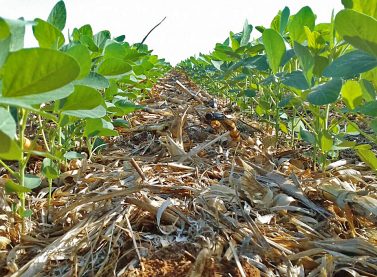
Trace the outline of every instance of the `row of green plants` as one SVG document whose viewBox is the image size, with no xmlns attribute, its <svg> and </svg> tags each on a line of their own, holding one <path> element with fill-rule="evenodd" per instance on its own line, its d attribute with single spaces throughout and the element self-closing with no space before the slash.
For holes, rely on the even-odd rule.
<svg viewBox="0 0 377 277">
<path fill-rule="evenodd" d="M 246 21 L 241 32 L 237 33 L 230 32 L 229 37 L 222 43 L 217 43 L 211 54 L 204 54 L 184 60 L 177 66 L 186 72 L 199 84 L 210 92 L 225 97 L 237 105 L 246 113 L 274 126 L 277 142 L 283 135 L 290 138 L 289 142 L 293 147 L 299 139 L 311 144 L 314 163 L 324 169 L 330 161 L 338 156 L 340 150 L 349 148 L 354 149 L 361 159 L 369 165 L 373 170 L 377 170 L 377 159 L 372 149 L 373 144 L 377 144 L 377 102 L 376 98 L 377 74 L 377 1 L 343 0 L 344 9 L 332 15 L 329 23 L 316 23 L 316 16 L 310 7 L 304 7 L 291 16 L 288 6 L 277 13 L 268 28 L 261 26 L 256 26 L 259 37 L 251 39 L 253 27 Z M 355 135 L 363 135 L 369 143 L 358 144 L 350 138 Z"/>
<path fill-rule="evenodd" d="M 6 169 L 12 177 L 7 180 L 5 187 L 7 192 L 16 193 L 21 201 L 12 208 L 23 218 L 31 215 L 31 211 L 26 208 L 26 195 L 41 184 L 41 178 L 47 179 L 50 188 L 49 199 L 51 199 L 51 188 L 53 180 L 59 177 L 61 170 L 70 160 L 83 158 L 80 149 L 86 149 L 89 156 L 105 142 L 101 138 L 118 135 L 115 126 L 128 126 L 124 116 L 143 106 L 135 104 L 146 97 L 157 79 L 170 69 L 171 65 L 154 55 L 145 44 L 131 44 L 125 41 L 125 35 L 114 37 L 106 30 L 94 34 L 91 26 L 87 25 L 69 30 L 67 38 L 62 34 L 66 23 L 66 8 L 63 1 L 58 1 L 45 21 L 39 18 L 29 21 L 22 18 L 15 20 L 0 18 L 0 166 Z M 42 176 L 27 174 L 27 166 L 32 156 L 43 157 Z M 30 26 L 39 46 L 34 48 L 24 48 L 25 26 Z"/>
</svg>

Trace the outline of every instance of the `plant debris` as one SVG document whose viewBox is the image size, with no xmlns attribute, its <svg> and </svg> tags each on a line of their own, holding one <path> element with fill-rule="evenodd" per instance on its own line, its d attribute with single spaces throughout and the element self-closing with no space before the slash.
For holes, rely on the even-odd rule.
<svg viewBox="0 0 377 277">
<path fill-rule="evenodd" d="M 27 202 L 34 215 L 24 221 L 28 232 L 22 233 L 22 221 L 10 209 L 13 199 L 0 188 L 0 276 L 253 276 L 377 276 L 377 185 L 375 173 L 362 163 L 352 160 L 330 165 L 326 172 L 315 171 L 303 154 L 305 145 L 290 149 L 282 143 L 275 145 L 273 133 L 268 126 L 242 117 L 237 111 L 229 113 L 227 101 L 215 98 L 195 85 L 181 72 L 174 70 L 158 81 L 150 93 L 150 98 L 141 103 L 147 108 L 134 112 L 129 118 L 130 128 L 118 128 L 119 136 L 107 141 L 107 147 L 89 157 L 78 159 L 54 184 L 50 210 L 48 209 L 47 188 L 27 195 Z M 219 120 L 208 120 L 208 114 L 222 114 L 232 127 L 227 127 Z M 3 175 L 0 182 L 5 182 L 7 176 Z"/>
</svg>

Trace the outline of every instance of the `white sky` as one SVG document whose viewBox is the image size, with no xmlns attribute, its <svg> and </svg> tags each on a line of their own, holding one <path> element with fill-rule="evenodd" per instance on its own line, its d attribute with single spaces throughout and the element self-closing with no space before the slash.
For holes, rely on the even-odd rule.
<svg viewBox="0 0 377 277">
<path fill-rule="evenodd" d="M 71 29 L 90 23 L 95 33 L 105 29 L 110 31 L 114 37 L 122 34 L 126 35 L 126 40 L 131 43 L 140 42 L 150 29 L 164 17 L 168 18 L 155 30 L 151 33 L 146 42 L 155 53 L 166 59 L 174 65 L 182 60 L 200 52 L 207 53 L 212 50 L 216 42 L 221 42 L 226 39 L 230 31 L 238 32 L 242 30 L 243 24 L 246 18 L 254 26 L 261 25 L 268 27 L 271 21 L 278 11 L 288 6 L 294 15 L 301 7 L 309 5 L 317 15 L 317 22 L 329 22 L 332 10 L 338 11 L 343 7 L 340 0 L 239 0 L 192 0 L 188 1 L 170 0 L 135 0 L 131 1 L 123 0 L 66 0 L 67 16 L 67 23 L 63 33 L 67 36 L 67 29 Z M 46 20 L 50 11 L 56 2 L 49 0 L 0 0 L 0 16 L 13 19 L 23 16 L 26 19 L 31 20 L 37 17 Z M 27 45 L 31 43 L 30 34 L 32 30 L 28 30 Z M 260 35 L 253 32 L 256 37 Z"/>
</svg>

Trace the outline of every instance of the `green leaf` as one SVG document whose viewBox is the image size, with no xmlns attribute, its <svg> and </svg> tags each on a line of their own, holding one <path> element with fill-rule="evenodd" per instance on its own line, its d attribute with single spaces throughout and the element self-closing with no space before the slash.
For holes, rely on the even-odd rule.
<svg viewBox="0 0 377 277">
<path fill-rule="evenodd" d="M 25 174 L 25 177 L 24 182 L 25 188 L 27 188 L 31 190 L 35 188 L 40 186 L 41 182 L 41 178 L 37 176 L 30 174 Z"/>
<path fill-rule="evenodd" d="M 1 117 L 0 126 L 0 130 L 6 135 L 10 138 L 12 139 L 16 138 L 16 123 L 13 117 L 9 111 L 4 108 L 0 107 L 0 119 Z"/>
<path fill-rule="evenodd" d="M 317 53 L 321 52 L 322 49 L 326 46 L 326 42 L 325 40 L 320 33 L 316 31 L 312 31 L 307 27 L 306 26 L 304 27 L 307 38 L 308 43 L 308 47 L 312 52 Z"/>
<path fill-rule="evenodd" d="M 372 101 L 376 99 L 376 92 L 374 88 L 372 83 L 369 81 L 364 79 L 360 79 L 359 82 L 362 89 L 363 95 L 363 99 L 367 102 Z"/>
<path fill-rule="evenodd" d="M 65 159 L 69 160 L 78 159 L 82 159 L 86 157 L 82 154 L 74 151 L 68 151 L 70 152 L 66 152 L 63 156 Z"/>
<path fill-rule="evenodd" d="M 15 193 L 19 194 L 31 192 L 31 189 L 28 188 L 20 185 L 21 184 L 15 183 L 15 182 L 11 180 L 7 180 L 5 184 L 5 191 L 8 193 Z"/>
<path fill-rule="evenodd" d="M 5 20 L 0 17 L 0 70 L 8 55 L 10 50 L 11 36 L 10 29 L 8 25 Z"/>
<path fill-rule="evenodd" d="M 316 105 L 324 105 L 333 103 L 338 99 L 342 85 L 342 83 L 341 79 L 333 79 L 325 83 L 317 86 L 313 88 L 309 94 L 308 93 L 307 99 L 311 104 Z"/>
<path fill-rule="evenodd" d="M 129 63 L 119 59 L 113 58 L 106 58 L 99 66 L 97 69 L 97 72 L 105 76 L 109 76 L 120 75 L 128 72 L 132 70 L 132 66 Z"/>
<path fill-rule="evenodd" d="M 364 14 L 357 12 L 353 10 L 346 9 L 341 11 L 336 15 L 335 20 L 335 26 L 336 30 L 344 39 L 346 41 L 356 48 L 364 51 L 376 57 L 377 57 L 377 32 L 374 31 L 377 29 L 377 20 L 374 18 Z"/>
<path fill-rule="evenodd" d="M 118 135 L 117 131 L 113 130 L 114 126 L 109 122 L 101 118 L 97 118 L 99 119 L 86 119 L 86 123 L 84 131 L 84 136 L 88 138 L 90 137 L 101 136 L 116 136 Z"/>
<path fill-rule="evenodd" d="M 24 106 L 27 105 L 32 105 L 44 103 L 57 100 L 68 97 L 74 90 L 74 86 L 70 83 L 58 89 L 57 89 L 42 93 L 38 94 L 27 95 L 15 97 L 0 97 L 0 103 L 4 103 L 5 100 L 8 105 L 13 105 L 18 107 L 22 107 L 30 110 L 31 107 Z M 26 105 L 19 106 L 20 103 L 24 104 Z"/>
<path fill-rule="evenodd" d="M 300 64 L 304 72 L 305 77 L 309 86 L 310 87 L 312 83 L 313 72 L 314 66 L 314 58 L 311 54 L 308 48 L 296 42 L 294 42 L 294 50 L 298 58 Z"/>
<path fill-rule="evenodd" d="M 363 94 L 362 89 L 360 85 L 357 81 L 350 80 L 343 84 L 341 91 L 342 98 L 348 108 L 351 110 L 355 108 L 361 104 L 363 99 Z"/>
<path fill-rule="evenodd" d="M 306 79 L 302 71 L 293 71 L 290 73 L 286 74 L 281 77 L 281 81 L 284 85 L 299 89 L 300 90 L 304 90 L 309 89 L 309 87 Z"/>
<path fill-rule="evenodd" d="M 329 59 L 326 57 L 318 55 L 317 54 L 314 58 L 315 63 L 314 66 L 313 70 L 313 74 L 318 77 L 322 77 L 323 72 L 326 67 L 327 67 L 329 63 Z"/>
<path fill-rule="evenodd" d="M 325 132 L 320 135 L 320 146 L 321 150 L 325 153 L 331 150 L 333 146 L 333 138 L 332 138 L 330 133 L 329 132 Z"/>
<path fill-rule="evenodd" d="M 103 30 L 105 31 L 100 31 L 99 33 L 95 34 L 93 38 L 94 42 L 98 48 L 103 49 L 105 45 L 107 40 L 111 39 L 111 35 L 109 31 L 107 30 Z"/>
<path fill-rule="evenodd" d="M 23 49 L 10 54 L 4 66 L 4 73 L 2 85 L 2 95 L 5 97 L 14 97 L 41 93 L 53 90 L 61 87 L 72 81 L 78 76 L 80 69 L 76 61 L 71 57 L 61 52 L 52 49 L 32 48 L 27 49 Z"/>
<path fill-rule="evenodd" d="M 245 20 L 245 21 L 242 34 L 240 45 L 241 47 L 247 45 L 250 39 L 250 35 L 252 31 L 252 25 L 249 25 L 247 20 Z"/>
<path fill-rule="evenodd" d="M 211 60 L 211 62 L 213 65 L 217 70 L 221 70 L 221 66 L 224 62 L 223 61 Z"/>
<path fill-rule="evenodd" d="M 315 16 L 313 12 L 310 7 L 306 6 L 299 10 L 299 12 L 294 15 L 292 19 L 288 25 L 288 29 L 290 37 L 292 43 L 295 41 L 299 43 L 303 43 L 306 39 L 306 35 L 304 27 L 306 26 L 311 30 L 313 30 L 315 25 Z"/>
<path fill-rule="evenodd" d="M 59 177 L 59 171 L 56 163 L 54 163 L 51 159 L 47 158 L 44 158 L 42 164 L 42 173 L 46 178 L 51 179 L 55 179 Z"/>
<path fill-rule="evenodd" d="M 21 160 L 22 156 L 22 153 L 20 148 L 15 140 L 16 136 L 16 123 L 14 119 L 10 113 L 5 109 L 0 107 L 0 119 L 1 117 L 0 126 L 0 159 L 9 160 Z"/>
<path fill-rule="evenodd" d="M 116 107 L 121 108 L 124 114 L 125 115 L 133 112 L 137 110 L 139 110 L 143 108 L 143 106 L 137 105 L 133 103 L 126 100 L 120 100 L 114 103 Z"/>
<path fill-rule="evenodd" d="M 78 64 L 79 64 L 80 68 L 80 73 L 77 79 L 81 79 L 85 77 L 89 74 L 91 67 L 91 59 L 90 54 L 88 48 L 81 44 L 77 44 L 67 49 L 66 53 L 75 59 Z"/>
<path fill-rule="evenodd" d="M 264 44 L 268 62 L 270 67 L 274 74 L 278 73 L 279 67 L 284 56 L 286 51 L 286 49 L 283 38 L 282 37 L 278 32 L 272 29 L 267 29 L 263 32 L 262 36 L 263 44 Z"/>
<path fill-rule="evenodd" d="M 312 145 L 315 145 L 316 144 L 316 140 L 314 135 L 313 133 L 306 130 L 302 128 L 300 128 L 300 137 L 305 141 Z"/>
<path fill-rule="evenodd" d="M 88 86 L 97 89 L 104 89 L 109 87 L 109 81 L 103 76 L 95 72 L 90 72 L 89 75 L 84 78 L 80 80 L 76 80 L 75 79 L 74 84 Z"/>
<path fill-rule="evenodd" d="M 25 25 L 29 23 L 23 20 L 24 19 L 13 20 L 5 19 L 6 22 L 10 29 L 11 36 L 10 49 L 12 51 L 16 51 L 23 48 L 24 46 Z"/>
<path fill-rule="evenodd" d="M 284 35 L 288 22 L 288 21 L 290 14 L 290 9 L 287 7 L 286 7 L 282 10 L 280 20 L 280 34 Z"/>
<path fill-rule="evenodd" d="M 23 211 L 20 213 L 20 215 L 22 218 L 26 218 L 31 217 L 33 213 L 32 210 L 28 209 Z"/>
<path fill-rule="evenodd" d="M 333 77 L 350 78 L 356 75 L 370 70 L 377 66 L 377 58 L 374 57 L 364 52 L 365 51 L 356 50 L 355 51 L 349 52 L 343 55 L 336 59 L 328 66 L 323 70 L 323 75 L 327 77 Z"/>
<path fill-rule="evenodd" d="M 346 9 L 347 8 L 352 9 L 359 12 L 369 15 L 375 18 L 377 18 L 377 0 L 346 0 L 342 0 L 342 2 Z"/>
<path fill-rule="evenodd" d="M 253 89 L 247 89 L 244 91 L 244 95 L 247 97 L 255 97 L 257 93 L 257 91 Z"/>
<path fill-rule="evenodd" d="M 0 159 L 9 160 L 16 160 L 20 161 L 22 158 L 22 153 L 21 149 L 16 141 L 5 134 L 0 130 Z"/>
<path fill-rule="evenodd" d="M 50 13 L 48 17 L 47 22 L 51 24 L 61 31 L 64 29 L 66 22 L 66 9 L 64 1 L 58 1 L 53 8 Z"/>
<path fill-rule="evenodd" d="M 33 31 L 34 35 L 38 42 L 40 47 L 43 48 L 58 49 L 64 44 L 65 40 L 63 35 L 59 29 L 47 22 L 37 18 L 37 19 L 33 20 L 37 23 L 33 26 Z"/>
<path fill-rule="evenodd" d="M 359 146 L 357 147 L 355 147 L 356 152 L 362 161 L 366 163 L 371 169 L 376 170 L 377 170 L 377 159 L 376 155 L 372 150 L 359 148 Z"/>
<path fill-rule="evenodd" d="M 99 118 L 105 116 L 106 114 L 105 104 L 101 94 L 96 90 L 92 88 L 80 85 L 76 85 L 74 92 L 70 96 L 65 99 L 61 100 L 61 105 L 60 109 L 63 114 L 80 118 Z"/>
<path fill-rule="evenodd" d="M 370 116 L 375 117 L 377 116 L 377 100 L 373 100 L 375 101 L 368 102 L 361 106 L 359 106 L 353 111 L 366 115 Z"/>
</svg>

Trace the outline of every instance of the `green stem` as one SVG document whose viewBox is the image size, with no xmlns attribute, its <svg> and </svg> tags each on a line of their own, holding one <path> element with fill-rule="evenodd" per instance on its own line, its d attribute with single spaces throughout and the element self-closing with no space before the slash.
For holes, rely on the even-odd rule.
<svg viewBox="0 0 377 277">
<path fill-rule="evenodd" d="M 17 173 L 13 170 L 6 164 L 1 160 L 0 161 L 0 165 L 2 165 L 11 175 L 15 177 L 19 177 Z"/>
<path fill-rule="evenodd" d="M 25 109 L 21 109 L 20 127 L 19 131 L 20 147 L 22 152 L 22 156 L 20 161 L 19 162 L 19 181 L 20 185 L 24 187 L 25 185 L 25 172 L 27 164 L 27 157 L 24 156 L 24 149 L 25 131 L 29 112 Z M 25 210 L 26 203 L 25 198 L 25 193 L 20 193 L 21 207 L 23 213 Z"/>
<path fill-rule="evenodd" d="M 42 116 L 38 115 L 39 125 L 40 125 L 42 137 L 47 151 L 50 152 L 50 150 L 45 134 L 42 122 L 41 117 Z"/>
</svg>

